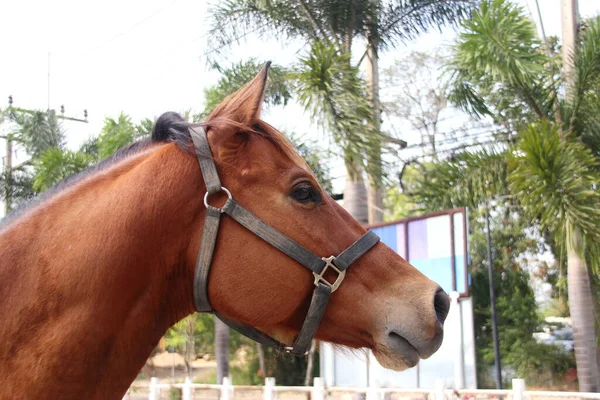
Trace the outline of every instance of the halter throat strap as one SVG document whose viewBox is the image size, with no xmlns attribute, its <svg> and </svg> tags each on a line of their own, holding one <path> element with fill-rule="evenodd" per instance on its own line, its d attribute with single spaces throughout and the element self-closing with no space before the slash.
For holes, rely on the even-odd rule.
<svg viewBox="0 0 600 400">
<path fill-rule="evenodd" d="M 189 131 L 194 145 L 207 191 L 204 200 L 206 208 L 205 222 L 197 257 L 194 276 L 194 297 L 195 307 L 198 312 L 212 312 L 227 325 L 248 337 L 260 343 L 269 345 L 291 354 L 298 355 L 306 354 L 316 333 L 331 295 L 342 283 L 347 268 L 368 251 L 379 241 L 379 237 L 370 230 L 337 256 L 319 257 L 285 235 L 270 226 L 236 202 L 229 191 L 222 187 L 205 132 L 202 127 L 190 127 Z M 217 313 L 212 309 L 208 296 L 208 277 L 219 229 L 220 219 L 223 214 L 226 214 L 260 238 L 312 271 L 315 287 L 307 315 L 301 329 L 292 346 L 286 345 L 250 326 L 232 321 Z M 226 192 L 228 199 L 221 209 L 208 204 L 208 197 L 221 191 Z M 327 270 L 333 270 L 338 274 L 336 279 L 332 284 L 323 277 Z"/>
</svg>

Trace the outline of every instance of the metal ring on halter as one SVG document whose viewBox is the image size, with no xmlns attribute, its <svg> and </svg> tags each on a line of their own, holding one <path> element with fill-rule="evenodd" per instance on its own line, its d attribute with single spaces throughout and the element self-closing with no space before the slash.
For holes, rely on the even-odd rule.
<svg viewBox="0 0 600 400">
<path fill-rule="evenodd" d="M 206 192 L 204 198 L 204 204 L 207 209 L 210 205 L 208 203 L 208 198 L 210 194 L 214 194 L 219 192 L 221 191 L 225 192 L 229 200 L 232 200 L 232 196 L 229 190 L 226 188 L 222 186 L 221 186 L 219 190 L 219 191 L 212 193 Z M 214 207 L 220 210 L 222 214 L 223 210 L 222 207 Z"/>
</svg>

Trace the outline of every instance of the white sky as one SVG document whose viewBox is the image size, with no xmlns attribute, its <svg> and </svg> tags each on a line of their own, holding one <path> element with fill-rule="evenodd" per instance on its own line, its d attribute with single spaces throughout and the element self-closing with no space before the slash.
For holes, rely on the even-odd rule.
<svg viewBox="0 0 600 400">
<path fill-rule="evenodd" d="M 123 110 L 136 121 L 146 117 L 153 118 L 166 111 L 202 110 L 203 89 L 217 80 L 219 74 L 207 71 L 202 55 L 206 50 L 208 38 L 206 32 L 209 26 L 206 2 L 199 0 L 151 0 L 139 1 L 107 0 L 99 2 L 77 0 L 20 0 L 2 2 L 0 8 L 0 35 L 3 39 L 0 64 L 0 108 L 5 106 L 9 95 L 13 95 L 16 107 L 46 109 L 48 94 L 48 55 L 50 51 L 50 108 L 59 109 L 62 103 L 66 108 L 66 115 L 82 117 L 84 107 L 89 111 L 89 124 L 69 122 L 62 123 L 68 134 L 69 147 L 74 148 L 90 136 L 99 132 L 105 116 L 115 117 Z M 291 64 L 300 46 L 296 43 L 279 44 L 273 41 L 262 41 L 253 35 L 244 43 L 231 49 L 231 62 L 252 56 L 280 64 Z M 280 129 L 305 134 L 310 138 L 320 137 L 319 132 L 313 128 L 298 106 L 268 110 L 264 118 Z M 382 54 L 380 66 L 384 67 L 410 49 L 427 50 L 449 42 L 454 35 L 447 31 L 443 36 L 437 33 L 425 35 L 416 42 Z M 560 35 L 560 0 L 540 0 L 547 35 Z M 580 16 L 586 17 L 600 13 L 600 0 L 579 0 Z M 518 0 L 535 15 L 535 0 Z M 343 173 L 340 159 L 334 164 L 334 175 Z M 0 143 L 0 151 L 4 154 L 4 143 Z"/>
</svg>

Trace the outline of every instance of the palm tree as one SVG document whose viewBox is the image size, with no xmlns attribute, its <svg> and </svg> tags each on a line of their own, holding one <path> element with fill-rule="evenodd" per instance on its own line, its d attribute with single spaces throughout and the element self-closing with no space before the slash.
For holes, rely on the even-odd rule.
<svg viewBox="0 0 600 400">
<path fill-rule="evenodd" d="M 361 37 L 367 41 L 367 77 L 370 83 L 361 90 L 367 90 L 370 111 L 367 119 L 362 121 L 368 123 L 369 129 L 363 128 L 364 133 L 348 130 L 332 131 L 334 138 L 346 137 L 352 139 L 348 135 L 362 135 L 361 142 L 368 144 L 362 154 L 346 154 L 345 161 L 348 174 L 346 188 L 351 192 L 344 195 L 345 203 L 357 205 L 358 209 L 350 211 L 359 221 L 363 221 L 366 204 L 352 197 L 365 195 L 362 181 L 363 167 L 365 167 L 369 178 L 369 222 L 381 221 L 383 205 L 380 189 L 382 178 L 378 59 L 380 51 L 394 47 L 398 42 L 414 37 L 432 26 L 454 21 L 463 16 L 475 1 L 461 0 L 437 1 L 430 0 L 394 1 L 368 0 L 335 1 L 313 0 L 240 0 L 220 3 L 212 12 L 211 18 L 214 22 L 211 32 L 211 42 L 216 53 L 252 31 L 262 36 L 272 35 L 281 38 L 301 38 L 312 43 L 312 50 L 321 50 L 328 47 L 340 56 L 346 54 L 349 61 L 354 38 Z M 328 52 L 311 53 L 305 59 L 312 59 L 312 63 L 303 62 L 304 66 L 314 66 L 322 68 L 328 65 L 339 65 L 336 69 L 354 73 L 349 67 L 331 62 L 331 58 L 320 58 Z M 329 115 L 320 117 L 333 120 L 339 116 L 335 114 L 336 108 L 324 103 L 318 107 Z M 363 99 L 356 97 L 353 101 L 340 104 L 347 107 L 345 116 L 353 116 L 353 107 Z M 306 88 L 323 88 L 332 81 L 324 80 L 318 85 L 310 84 Z M 312 77 L 327 76 L 322 69 L 313 71 Z M 339 143 L 345 153 L 349 150 Z"/>
<path fill-rule="evenodd" d="M 568 291 L 574 335 L 580 391 L 595 391 L 600 390 L 600 379 L 596 356 L 597 345 L 593 301 L 589 280 L 589 272 L 598 273 L 600 238 L 600 194 L 597 190 L 600 184 L 600 94 L 600 16 L 590 21 L 573 58 L 575 81 L 568 97 L 560 94 L 564 84 L 553 78 L 546 67 L 556 62 L 540 49 L 541 43 L 537 40 L 535 27 L 520 8 L 502 0 L 485 0 L 477 12 L 463 24 L 464 30 L 456 44 L 450 69 L 454 74 L 453 100 L 473 114 L 489 116 L 512 132 L 519 131 L 519 138 L 513 146 L 491 153 L 480 152 L 457 155 L 436 173 L 431 173 L 416 191 L 420 201 L 432 201 L 435 197 L 441 205 L 478 205 L 491 196 L 510 194 L 525 215 L 566 249 L 568 269 Z"/>
<path fill-rule="evenodd" d="M 33 179 L 30 167 L 33 159 L 39 156 L 48 149 L 64 145 L 64 135 L 53 110 L 43 111 L 24 110 L 10 106 L 0 114 L 0 123 L 9 123 L 8 132 L 2 137 L 6 140 L 7 154 L 0 184 L 4 193 L 5 211 L 7 215 L 18 202 L 28 199 L 34 195 Z M 31 158 L 31 159 L 17 166 L 12 165 L 13 145 L 20 145 Z"/>
</svg>

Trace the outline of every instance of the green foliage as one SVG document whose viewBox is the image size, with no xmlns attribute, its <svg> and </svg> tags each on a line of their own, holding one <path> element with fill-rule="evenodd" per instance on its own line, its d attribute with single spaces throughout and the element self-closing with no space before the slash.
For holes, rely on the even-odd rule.
<svg viewBox="0 0 600 400">
<path fill-rule="evenodd" d="M 551 115 L 555 92 L 549 84 L 550 80 L 545 65 L 551 61 L 541 50 L 541 44 L 537 38 L 535 24 L 526 15 L 522 8 L 506 0 L 483 0 L 479 10 L 462 23 L 463 31 L 453 49 L 452 61 L 449 66 L 452 76 L 453 88 L 450 98 L 455 104 L 476 115 L 490 115 L 500 122 L 527 120 L 532 113 L 540 118 Z"/>
<path fill-rule="evenodd" d="M 568 369 L 574 366 L 574 356 L 555 346 L 537 343 L 533 337 L 541 321 L 537 311 L 534 293 L 530 285 L 530 277 L 524 268 L 527 264 L 526 257 L 530 257 L 543 250 L 543 243 L 528 233 L 529 223 L 509 208 L 499 207 L 496 214 L 492 214 L 491 229 L 491 241 L 493 246 L 495 283 L 500 349 L 504 369 L 511 368 L 518 377 L 524 378 L 533 385 L 539 384 L 547 387 L 558 386 Z M 472 279 L 471 292 L 473 296 L 477 363 L 479 387 L 494 387 L 489 371 L 494 362 L 487 259 L 487 244 L 484 225 L 483 213 L 471 212 L 469 224 L 471 232 L 469 245 L 471 250 Z M 550 268 L 545 263 L 541 262 L 537 268 Z"/>
<path fill-rule="evenodd" d="M 265 371 L 260 371 L 258 357 L 253 353 L 249 363 L 245 368 L 245 376 L 247 380 L 253 384 L 264 384 L 264 376 L 274 377 L 278 385 L 289 386 L 303 386 L 308 362 L 308 357 L 297 357 L 287 354 L 283 354 L 272 348 L 264 346 L 265 360 Z M 319 377 L 319 353 L 315 351 L 313 377 Z"/>
<path fill-rule="evenodd" d="M 221 2 L 210 9 L 213 25 L 211 29 L 212 45 L 210 58 L 214 59 L 224 53 L 220 52 L 250 33 L 256 33 L 262 37 L 271 35 L 279 39 L 301 38 L 311 45 L 311 51 L 300 58 L 296 73 L 297 89 L 299 100 L 312 115 L 331 135 L 344 152 L 345 161 L 350 179 L 357 180 L 362 172 L 361 163 L 365 168 L 373 185 L 380 186 L 385 178 L 381 155 L 382 136 L 377 124 L 371 120 L 375 114 L 365 93 L 366 86 L 350 63 L 353 39 L 357 37 L 365 39 L 375 50 L 392 47 L 400 41 L 414 37 L 433 26 L 439 26 L 459 20 L 470 10 L 475 2 L 469 0 L 392 2 L 374 1 L 329 1 L 317 0 L 301 1 L 230 0 Z"/>
<path fill-rule="evenodd" d="M 33 188 L 34 179 L 32 173 L 24 166 L 12 170 L 11 173 L 4 171 L 0 174 L 0 193 L 5 199 L 10 198 L 12 202 L 12 207 L 35 196 L 36 193 Z"/>
<path fill-rule="evenodd" d="M 46 190 L 72 175 L 81 172 L 102 159 L 108 157 L 120 148 L 134 141 L 151 133 L 153 122 L 147 118 L 137 125 L 132 122 L 130 117 L 121 112 L 117 120 L 107 118 L 100 135 L 86 140 L 78 151 L 73 151 L 66 149 L 61 145 L 47 148 L 37 155 L 33 154 L 31 163 L 34 167 L 33 182 L 33 190 L 38 193 Z"/>
<path fill-rule="evenodd" d="M 13 111 L 12 114 L 18 126 L 17 130 L 12 136 L 14 141 L 24 146 L 27 153 L 34 157 L 40 156 L 45 151 L 51 148 L 63 148 L 65 138 L 54 111 L 35 111 L 29 112 Z"/>
<path fill-rule="evenodd" d="M 82 152 L 75 152 L 68 150 L 54 147 L 46 150 L 35 160 L 35 167 L 33 189 L 38 193 L 46 190 L 63 180 L 86 169 L 95 161 L 93 157 Z"/>
<path fill-rule="evenodd" d="M 256 33 L 262 36 L 270 36 L 284 40 L 295 38 L 328 42 L 336 45 L 338 49 L 349 48 L 355 37 L 376 38 L 382 48 L 391 48 L 400 42 L 414 38 L 431 27 L 437 27 L 460 20 L 467 14 L 475 2 L 466 0 L 444 1 L 417 0 L 408 2 L 404 1 L 351 1 L 309 0 L 300 2 L 292 0 L 229 0 L 220 2 L 209 10 L 214 21 L 211 28 L 212 48 L 215 51 L 229 46 L 250 33 Z"/>
<path fill-rule="evenodd" d="M 194 326 L 193 333 L 195 346 L 194 353 L 199 355 L 206 354 L 214 354 L 214 316 L 210 314 L 201 313 L 197 313 L 181 320 L 171 327 L 166 333 L 164 337 L 166 346 L 170 351 L 174 351 L 183 354 L 186 349 L 186 337 L 189 333 L 187 330 L 189 319 L 194 319 Z"/>
<path fill-rule="evenodd" d="M 128 115 L 121 113 L 117 119 L 110 118 L 106 118 L 104 126 L 101 132 L 97 143 L 98 149 L 98 157 L 101 159 L 108 157 L 124 146 L 150 133 L 152 128 L 152 122 L 149 120 L 144 120 L 141 125 L 137 126 L 133 123 Z"/>
<path fill-rule="evenodd" d="M 171 400 L 181 400 L 182 398 L 182 389 L 173 387 L 170 387 L 168 393 L 168 399 Z"/>
<path fill-rule="evenodd" d="M 570 224 L 580 227 L 586 235 L 596 241 L 600 240 L 600 194 L 597 190 L 600 180 L 598 172 L 598 161 L 589 149 L 579 142 L 570 138 L 561 137 L 558 126 L 547 121 L 536 124 L 531 124 L 521 133 L 521 137 L 510 158 L 511 172 L 509 178 L 510 188 L 530 217 L 540 223 L 544 229 L 564 234 L 565 225 Z"/>
<path fill-rule="evenodd" d="M 313 120 L 333 135 L 334 140 L 343 149 L 346 159 L 361 160 L 368 173 L 381 181 L 383 172 L 379 163 L 371 161 L 370 157 L 375 156 L 383 138 L 381 133 L 373 128 L 371 107 L 366 94 L 364 81 L 360 78 L 358 69 L 350 64 L 350 53 L 340 53 L 331 45 L 324 42 L 314 42 L 310 51 L 301 56 L 295 68 L 293 76 L 299 101 L 310 114 Z"/>
<path fill-rule="evenodd" d="M 571 98 L 571 109 L 568 116 L 574 119 L 583 118 L 589 113 L 585 109 L 581 110 L 579 109 L 591 103 L 597 105 L 598 91 L 600 88 L 600 15 L 587 21 L 586 26 L 580 36 L 580 42 L 576 54 L 572 55 L 571 62 L 575 70 Z"/>
<path fill-rule="evenodd" d="M 508 191 L 506 180 L 507 172 L 506 153 L 492 149 L 483 149 L 476 152 L 463 152 L 453 155 L 450 159 L 426 165 L 426 172 L 413 184 L 411 193 L 415 202 L 420 205 L 423 211 L 437 211 L 442 209 L 460 207 L 469 207 L 476 208 L 487 200 L 493 197 L 506 195 Z"/>
</svg>

